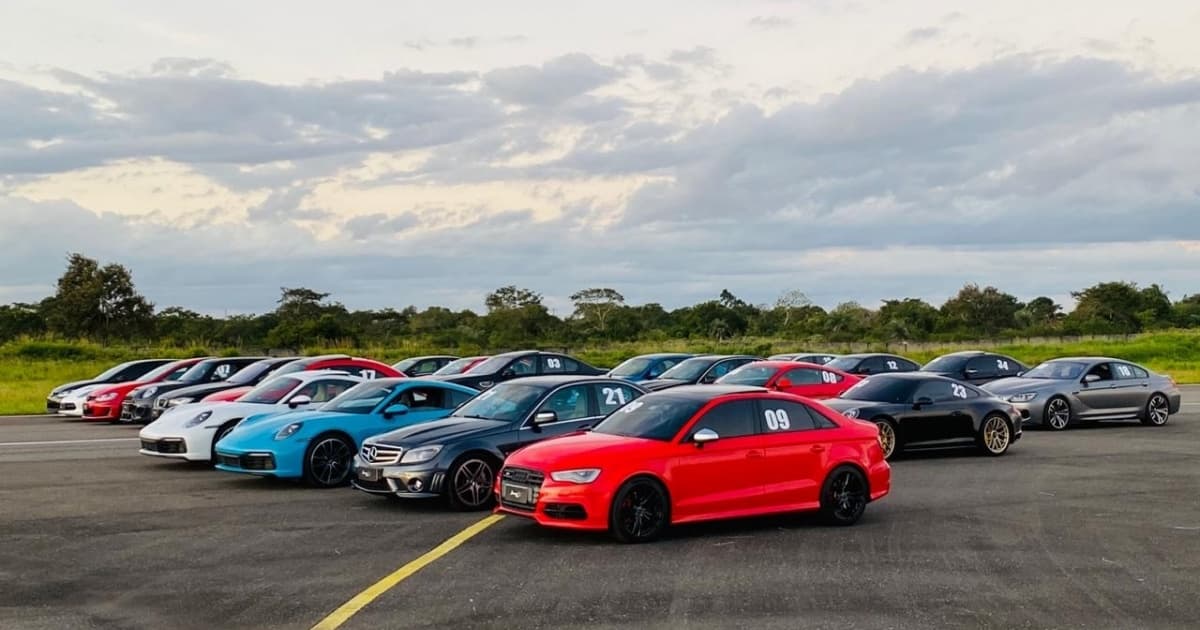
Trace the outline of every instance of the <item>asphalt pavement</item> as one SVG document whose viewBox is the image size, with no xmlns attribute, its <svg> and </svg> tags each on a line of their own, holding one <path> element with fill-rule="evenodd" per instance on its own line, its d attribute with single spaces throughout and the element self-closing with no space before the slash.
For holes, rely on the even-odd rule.
<svg viewBox="0 0 1200 630">
<path fill-rule="evenodd" d="M 967 451 L 909 456 L 893 463 L 893 494 L 869 507 L 859 526 L 828 528 L 803 514 L 681 527 L 651 545 L 622 546 L 602 536 L 549 531 L 509 516 L 400 582 L 349 618 L 343 628 L 1197 628 L 1200 607 L 1200 388 L 1186 388 L 1184 410 L 1161 429 L 1129 423 L 1088 426 L 1059 433 L 1031 430 L 1002 458 L 986 458 Z M 92 425 L 50 417 L 0 418 L 0 628 L 310 628 L 355 595 L 485 516 L 449 512 L 437 503 L 399 504 L 346 489 L 314 490 L 292 483 L 225 474 L 200 466 L 137 455 L 137 427 Z"/>
</svg>

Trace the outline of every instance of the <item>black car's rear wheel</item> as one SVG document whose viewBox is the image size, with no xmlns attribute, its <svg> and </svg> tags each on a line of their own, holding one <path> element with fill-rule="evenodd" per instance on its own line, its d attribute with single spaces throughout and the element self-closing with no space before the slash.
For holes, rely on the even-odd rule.
<svg viewBox="0 0 1200 630">
<path fill-rule="evenodd" d="M 317 437 L 310 444 L 306 452 L 304 462 L 304 477 L 306 482 L 315 487 L 330 488 L 344 485 L 348 480 L 355 449 L 345 437 L 335 434 L 326 434 Z"/>
<path fill-rule="evenodd" d="M 447 478 L 449 485 L 447 489 L 447 499 L 453 509 L 464 511 L 481 510 L 491 507 L 494 500 L 493 487 L 498 466 L 487 457 L 471 455 L 455 463 L 448 472 Z"/>
<path fill-rule="evenodd" d="M 1165 396 L 1159 393 L 1154 393 L 1148 400 L 1141 420 L 1143 424 L 1150 426 L 1162 426 L 1166 424 L 1169 419 L 1170 411 L 1169 402 Z"/>
<path fill-rule="evenodd" d="M 979 447 L 987 454 L 993 456 L 1003 455 L 1008 449 L 1012 441 L 1012 429 L 1007 419 L 998 414 L 993 414 L 986 417 L 981 425 L 977 440 Z"/>
<path fill-rule="evenodd" d="M 1048 401 L 1045 408 L 1043 420 L 1043 424 L 1047 429 L 1058 431 L 1066 429 L 1070 423 L 1071 419 L 1071 410 L 1070 405 L 1066 399 L 1060 396 L 1056 396 Z"/>
<path fill-rule="evenodd" d="M 885 418 L 878 418 L 873 421 L 879 429 L 879 441 L 885 460 L 890 460 L 898 450 L 898 433 L 895 424 L 891 421 Z"/>
<path fill-rule="evenodd" d="M 824 520 L 831 525 L 844 526 L 852 525 L 860 519 L 870 498 L 867 480 L 861 471 L 851 466 L 840 466 L 830 473 L 823 484 L 820 501 L 821 505 L 820 511 Z"/>
<path fill-rule="evenodd" d="M 610 532 L 617 540 L 627 543 L 639 543 L 652 541 L 661 535 L 668 527 L 670 510 L 669 499 L 665 490 L 657 481 L 647 478 L 635 478 L 623 484 L 616 494 L 610 509 L 609 522 Z"/>
</svg>

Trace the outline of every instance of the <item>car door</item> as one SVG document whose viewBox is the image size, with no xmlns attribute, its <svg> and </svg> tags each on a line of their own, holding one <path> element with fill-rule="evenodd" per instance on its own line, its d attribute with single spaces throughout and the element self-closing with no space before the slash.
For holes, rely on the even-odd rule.
<svg viewBox="0 0 1200 630">
<path fill-rule="evenodd" d="M 1150 394 L 1149 372 L 1139 367 L 1128 363 L 1118 362 L 1111 365 L 1116 377 L 1114 385 L 1114 403 L 1116 410 L 1123 414 L 1135 415 L 1140 412 L 1147 402 Z"/>
<path fill-rule="evenodd" d="M 1117 381 L 1113 368 L 1113 364 L 1109 362 L 1100 362 L 1092 366 L 1081 378 L 1076 398 L 1083 404 L 1078 415 L 1082 418 L 1109 416 L 1120 412 L 1120 394 L 1117 390 Z M 1089 380 L 1089 376 L 1093 377 L 1097 380 Z"/>
<path fill-rule="evenodd" d="M 901 424 L 901 438 L 908 443 L 932 442 L 973 436 L 973 421 L 964 403 L 974 393 L 963 385 L 946 380 L 936 379 L 923 382 L 914 392 L 912 396 L 913 408 L 905 412 Z M 931 400 L 918 407 L 917 402 L 923 399 Z"/>
<path fill-rule="evenodd" d="M 561 387 L 549 394 L 535 409 L 526 420 L 520 432 L 519 440 L 522 446 L 553 437 L 570 433 L 586 428 L 602 419 L 595 398 L 593 384 L 579 384 Z M 533 420 L 537 413 L 552 411 L 558 416 L 556 421 L 543 424 L 534 424 Z"/>
<path fill-rule="evenodd" d="M 679 446 L 679 455 L 672 460 L 671 479 L 673 511 L 677 519 L 686 520 L 753 512 L 762 509 L 764 455 L 758 431 L 757 410 L 753 400 L 748 398 L 720 403 L 704 412 L 685 432 Z M 692 441 L 692 436 L 703 428 L 715 431 L 719 438 L 700 445 Z"/>
<path fill-rule="evenodd" d="M 885 361 L 885 357 L 873 356 L 863 360 L 851 371 L 854 373 L 867 375 L 898 371 L 898 363 L 896 368 L 892 369 Z"/>
<path fill-rule="evenodd" d="M 762 436 L 760 443 L 764 451 L 763 484 L 763 503 L 769 509 L 802 509 L 818 505 L 825 461 L 831 445 L 828 441 L 829 431 L 819 428 L 813 414 L 804 403 L 762 397 L 756 402 Z"/>
</svg>

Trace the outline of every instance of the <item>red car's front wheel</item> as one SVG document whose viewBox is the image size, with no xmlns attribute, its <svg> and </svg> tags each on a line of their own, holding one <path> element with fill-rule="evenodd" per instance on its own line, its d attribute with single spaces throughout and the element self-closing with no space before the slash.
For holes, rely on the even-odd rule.
<svg viewBox="0 0 1200 630">
<path fill-rule="evenodd" d="M 668 526 L 670 507 L 667 493 L 660 483 L 655 480 L 647 478 L 636 478 L 624 483 L 615 495 L 610 511 L 610 531 L 617 540 L 627 543 L 638 543 L 652 541 L 662 534 Z"/>
</svg>

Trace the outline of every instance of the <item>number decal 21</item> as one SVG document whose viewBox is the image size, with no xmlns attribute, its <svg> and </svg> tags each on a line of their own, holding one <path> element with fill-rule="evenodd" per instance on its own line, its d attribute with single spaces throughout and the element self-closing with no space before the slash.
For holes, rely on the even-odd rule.
<svg viewBox="0 0 1200 630">
<path fill-rule="evenodd" d="M 627 403 L 625 392 L 620 388 L 614 388 L 606 387 L 602 389 L 602 393 L 605 397 L 605 406 L 621 406 Z"/>
</svg>

